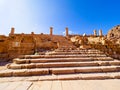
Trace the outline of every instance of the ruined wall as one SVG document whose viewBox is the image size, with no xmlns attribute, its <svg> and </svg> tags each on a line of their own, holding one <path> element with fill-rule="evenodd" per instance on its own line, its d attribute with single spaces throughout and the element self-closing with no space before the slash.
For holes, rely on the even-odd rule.
<svg viewBox="0 0 120 90">
<path fill-rule="evenodd" d="M 120 25 L 118 25 L 114 27 L 110 30 L 109 30 L 107 35 L 107 39 L 117 44 L 120 44 Z"/>
<path fill-rule="evenodd" d="M 6 36 L 2 35 L 0 35 L 0 60 L 2 61 L 9 60 L 8 49 L 8 45 L 9 43 Z M 6 60 L 6 58 L 7 58 L 7 59 Z"/>
<path fill-rule="evenodd" d="M 0 61 L 4 61 L 11 60 L 13 58 L 15 58 L 19 56 L 20 55 L 35 54 L 37 52 L 43 52 L 45 50 L 53 50 L 59 47 L 72 45 L 72 42 L 71 42 L 66 38 L 64 36 L 56 35 L 38 34 L 33 34 L 35 33 L 29 34 L 25 34 L 21 33 L 23 34 L 10 34 L 8 37 L 4 36 L 0 36 Z"/>
<path fill-rule="evenodd" d="M 15 35 L 10 35 L 8 38 L 8 43 L 9 41 L 8 47 L 8 51 L 9 57 L 13 57 L 12 58 L 19 56 L 18 55 L 33 54 L 34 52 L 35 44 L 34 46 L 34 41 L 32 35 L 17 34 L 13 34 Z"/>
<path fill-rule="evenodd" d="M 25 33 L 20 34 L 16 34 L 13 32 L 15 32 L 14 28 L 11 28 L 11 31 L 8 37 L 3 35 L 0 35 L 0 61 L 6 61 L 11 60 L 11 59 L 19 56 L 20 55 L 35 54 L 37 52 L 42 52 L 46 50 L 53 50 L 57 48 L 63 48 L 61 47 L 72 48 L 77 48 L 75 47 L 81 48 L 81 46 L 85 48 L 91 48 L 98 49 L 104 51 L 105 51 L 105 53 L 112 56 L 113 57 L 119 57 L 120 55 L 120 26 L 118 25 L 108 32 L 107 37 L 102 35 L 102 30 L 99 30 L 99 35 L 98 35 L 96 30 L 94 30 L 94 34 L 92 35 L 69 35 L 68 30 L 68 28 L 65 28 L 66 32 L 66 36 L 57 35 L 53 35 L 53 29 L 54 28 L 50 27 L 50 34 L 42 34 L 44 33 L 38 34 L 34 34 L 34 32 L 31 32 L 31 34 L 23 34 Z"/>
<path fill-rule="evenodd" d="M 120 44 L 116 43 L 111 40 L 107 39 L 105 35 L 104 37 L 102 36 L 94 36 L 96 37 L 92 36 L 74 36 L 70 38 L 72 39 L 71 40 L 74 44 L 75 45 L 79 48 L 84 48 L 88 49 L 91 48 L 100 50 L 104 52 L 105 54 L 106 52 L 106 55 L 110 56 L 117 59 L 120 59 Z"/>
</svg>

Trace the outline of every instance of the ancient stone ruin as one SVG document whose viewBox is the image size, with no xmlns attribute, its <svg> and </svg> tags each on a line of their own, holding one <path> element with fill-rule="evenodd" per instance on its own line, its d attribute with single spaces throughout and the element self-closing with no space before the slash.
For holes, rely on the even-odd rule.
<svg viewBox="0 0 120 90">
<path fill-rule="evenodd" d="M 50 27 L 50 34 L 36 34 L 32 31 L 31 34 L 16 34 L 15 32 L 15 28 L 11 28 L 11 31 L 8 37 L 3 35 L 0 36 L 0 62 L 7 61 L 11 62 L 6 65 L 6 69 L 1 69 L 0 72 L 0 77 L 18 77 L 25 76 L 23 77 L 33 76 L 40 77 L 39 80 L 60 80 L 81 79 L 116 79 L 120 78 L 120 73 L 119 75 L 120 67 L 120 41 L 119 43 L 120 38 L 119 25 L 108 32 L 108 35 L 106 36 L 102 34 L 102 30 L 99 30 L 99 34 L 98 35 L 96 30 L 94 30 L 93 35 L 69 35 L 69 31 L 68 28 L 65 28 L 66 32 L 66 36 L 58 35 L 54 35 L 53 32 L 53 27 Z M 28 78 L 25 79 L 28 80 Z"/>
</svg>

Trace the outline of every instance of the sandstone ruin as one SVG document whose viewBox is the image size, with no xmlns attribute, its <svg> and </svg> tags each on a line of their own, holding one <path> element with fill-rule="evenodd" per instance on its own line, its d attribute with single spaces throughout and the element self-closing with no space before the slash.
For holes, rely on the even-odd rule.
<svg viewBox="0 0 120 90">
<path fill-rule="evenodd" d="M 51 75 L 53 74 L 58 75 L 57 77 L 48 78 L 44 78 L 40 80 L 50 80 L 81 79 L 107 79 L 120 78 L 120 76 L 116 72 L 120 72 L 120 41 L 119 43 L 120 37 L 119 26 L 115 27 L 109 31 L 107 36 L 106 36 L 102 34 L 102 30 L 99 30 L 99 34 L 98 35 L 96 30 L 94 30 L 93 35 L 69 35 L 68 30 L 69 32 L 68 28 L 65 28 L 66 32 L 66 36 L 58 35 L 54 35 L 53 32 L 53 27 L 50 27 L 50 34 L 46 34 L 40 33 L 42 34 L 36 34 L 32 31 L 31 34 L 23 34 L 25 33 L 17 34 L 15 32 L 15 28 L 12 27 L 9 36 L 0 35 L 0 62 L 7 61 L 11 61 L 13 62 L 6 65 L 7 70 L 1 70 L 0 73 L 0 77 L 5 77 L 18 76 L 18 77 L 22 76 L 26 76 L 47 75 Z M 76 76 L 75 77 L 71 77 L 67 76 L 63 77 L 59 76 L 62 74 L 76 74 Z M 112 72 L 116 73 L 112 76 L 109 75 L 105 73 L 107 73 L 111 74 Z M 78 76 L 80 72 L 84 76 Z M 98 75 L 93 75 L 96 73 L 102 73 Z M 89 75 L 85 77 L 84 75 Z M 93 74 L 88 74 L 91 73 Z"/>
</svg>

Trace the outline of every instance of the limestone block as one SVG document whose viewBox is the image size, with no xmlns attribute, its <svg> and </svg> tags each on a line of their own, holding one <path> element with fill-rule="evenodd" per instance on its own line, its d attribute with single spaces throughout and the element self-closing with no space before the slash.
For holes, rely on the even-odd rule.
<svg viewBox="0 0 120 90">
<path fill-rule="evenodd" d="M 103 67 L 101 68 L 103 72 L 113 72 L 118 71 L 116 67 L 108 66 L 110 67 Z"/>
<path fill-rule="evenodd" d="M 95 72 L 93 73 L 97 72 L 101 72 L 103 71 L 99 68 L 79 68 L 74 70 L 76 71 L 74 72 L 79 73 L 88 73 Z"/>
<path fill-rule="evenodd" d="M 45 75 L 49 74 L 49 70 L 47 69 L 31 69 L 28 71 L 30 75 Z"/>
<path fill-rule="evenodd" d="M 8 67 L 6 68 L 11 69 L 21 69 L 21 65 L 17 64 L 10 64 L 6 66 Z"/>
<path fill-rule="evenodd" d="M 120 61 L 113 61 L 108 63 L 110 63 L 110 65 L 120 65 Z"/>
<path fill-rule="evenodd" d="M 28 70 L 23 69 L 25 70 L 21 69 L 23 70 L 14 70 L 13 72 L 13 76 L 26 76 L 27 75 L 26 71 Z"/>
<path fill-rule="evenodd" d="M 23 65 L 26 66 L 24 67 L 28 69 L 35 68 L 36 68 L 36 64 L 30 63 L 32 64 L 27 64 Z"/>
<path fill-rule="evenodd" d="M 37 65 L 36 63 L 36 68 L 43 68 L 43 64 L 39 63 Z"/>
<path fill-rule="evenodd" d="M 72 69 L 66 69 L 62 68 L 64 69 L 61 68 L 59 69 L 50 69 L 50 72 L 53 74 L 66 74 L 75 73 L 74 68 Z"/>
<path fill-rule="evenodd" d="M 100 66 L 109 66 L 110 65 L 109 62 L 106 62 L 102 61 L 98 63 Z"/>
<path fill-rule="evenodd" d="M 16 58 L 12 60 L 14 61 L 13 62 L 17 64 L 22 64 L 26 63 L 26 61 L 22 59 Z"/>
<path fill-rule="evenodd" d="M 2 70 L 4 71 L 0 71 L 0 77 L 8 77 L 12 76 L 12 73 L 14 72 L 7 70 Z"/>
<path fill-rule="evenodd" d="M 108 79 L 112 79 L 114 78 L 110 76 L 106 76 L 102 75 L 104 76 L 99 75 L 97 76 L 90 76 L 84 77 L 83 75 L 82 79 L 85 80 L 101 80 Z"/>
</svg>

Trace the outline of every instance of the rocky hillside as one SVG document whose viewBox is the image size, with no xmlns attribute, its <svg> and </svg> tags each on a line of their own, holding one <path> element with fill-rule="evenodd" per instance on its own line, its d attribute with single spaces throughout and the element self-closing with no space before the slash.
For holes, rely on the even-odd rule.
<svg viewBox="0 0 120 90">
<path fill-rule="evenodd" d="M 107 39 L 117 44 L 120 44 L 120 25 L 118 25 L 114 27 L 110 30 L 109 31 L 107 35 Z"/>
</svg>

